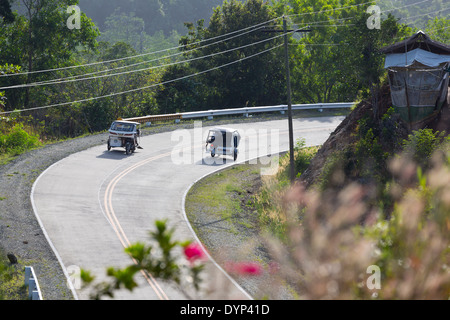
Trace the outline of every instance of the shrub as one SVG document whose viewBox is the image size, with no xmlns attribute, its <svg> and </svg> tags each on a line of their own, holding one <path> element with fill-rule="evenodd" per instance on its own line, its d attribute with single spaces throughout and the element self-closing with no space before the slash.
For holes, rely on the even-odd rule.
<svg viewBox="0 0 450 320">
<path fill-rule="evenodd" d="M 310 164 L 312 159 L 317 152 L 319 147 L 306 147 L 306 143 L 304 138 L 300 138 L 296 140 L 296 144 L 294 147 L 294 159 L 295 173 L 298 178 L 303 172 L 303 171 L 307 169 Z M 280 163 L 283 168 L 283 170 L 278 173 L 278 176 L 287 179 L 289 178 L 289 172 L 290 168 L 289 159 L 290 157 L 288 153 L 280 159 Z"/>
<path fill-rule="evenodd" d="M 403 146 L 406 153 L 408 155 L 422 167 L 426 167 L 434 151 L 435 151 L 442 141 L 445 133 L 436 132 L 431 129 L 420 129 L 415 131 L 408 136 L 408 139 L 403 141 Z"/>
<path fill-rule="evenodd" d="M 23 128 L 23 125 L 17 124 L 12 127 L 9 133 L 0 135 L 0 152 L 4 153 L 8 153 L 13 155 L 17 155 L 40 145 L 40 142 L 38 136 L 28 134 Z"/>
</svg>

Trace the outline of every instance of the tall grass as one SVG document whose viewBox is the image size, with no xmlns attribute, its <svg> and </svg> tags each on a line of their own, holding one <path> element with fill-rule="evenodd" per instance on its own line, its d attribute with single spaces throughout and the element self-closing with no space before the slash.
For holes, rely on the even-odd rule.
<svg viewBox="0 0 450 320">
<path fill-rule="evenodd" d="M 274 175 L 270 175 L 262 176 L 262 185 L 259 191 L 255 196 L 254 204 L 258 212 L 258 216 L 260 221 L 260 225 L 265 226 L 272 233 L 282 240 L 285 236 L 285 228 L 286 218 L 283 212 L 285 208 L 284 196 L 290 186 L 290 180 L 289 176 L 290 168 L 290 159 L 289 152 L 279 158 L 279 171 Z M 320 147 L 315 146 L 311 147 L 305 147 L 305 139 L 298 139 L 294 151 L 294 157 L 295 173 L 298 178 L 309 165 L 312 159 Z"/>
<path fill-rule="evenodd" d="M 284 195 L 276 195 L 274 202 L 280 202 L 278 215 L 284 218 L 285 237 L 281 239 L 272 235 L 266 239 L 271 254 L 279 265 L 277 277 L 281 280 L 273 283 L 288 283 L 300 299 L 450 299 L 450 160 L 449 143 L 437 144 L 424 169 L 413 158 L 418 153 L 409 151 L 388 161 L 387 165 L 392 178 L 385 187 L 393 203 L 390 214 L 386 214 L 385 207 L 373 205 L 376 197 L 375 186 L 351 182 L 340 188 L 306 190 L 300 183 L 288 188 Z"/>
</svg>

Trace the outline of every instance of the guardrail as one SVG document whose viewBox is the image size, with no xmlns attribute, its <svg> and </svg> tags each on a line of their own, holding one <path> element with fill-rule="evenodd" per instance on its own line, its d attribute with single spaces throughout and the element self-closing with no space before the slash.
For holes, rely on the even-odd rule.
<svg viewBox="0 0 450 320">
<path fill-rule="evenodd" d="M 34 268 L 30 266 L 26 266 L 25 269 L 25 284 L 28 288 L 28 295 L 29 299 L 34 300 L 43 300 L 41 292 L 36 275 L 35 276 Z"/>
<path fill-rule="evenodd" d="M 140 123 L 145 123 L 155 121 L 160 121 L 175 120 L 179 120 L 183 117 L 181 113 L 176 113 L 178 114 L 170 114 L 156 115 L 139 117 L 123 119 L 122 120 L 130 121 L 134 121 Z"/>
<path fill-rule="evenodd" d="M 288 105 L 279 105 L 277 106 L 249 107 L 250 108 L 237 108 L 214 110 L 203 111 L 189 112 L 181 113 L 183 119 L 189 119 L 196 118 L 207 117 L 211 119 L 215 116 L 231 115 L 236 114 L 241 114 L 244 116 L 254 113 L 277 112 L 284 112 L 288 111 Z M 349 108 L 353 106 L 354 102 L 348 103 L 331 103 L 309 104 L 300 104 L 292 105 L 292 110 L 324 109 L 341 108 Z"/>
<path fill-rule="evenodd" d="M 255 113 L 274 112 L 279 112 L 283 113 L 289 110 L 287 105 L 278 105 L 276 106 L 267 106 L 243 108 L 235 108 L 214 110 L 202 111 L 188 112 L 172 114 L 148 116 L 124 119 L 122 120 L 135 121 L 141 123 L 147 123 L 153 121 L 158 121 L 175 120 L 178 122 L 183 119 L 204 118 L 213 119 L 214 116 L 234 115 L 241 114 L 247 117 L 251 114 Z M 303 110 L 318 109 L 319 111 L 323 109 L 351 108 L 354 104 L 354 102 L 345 102 L 343 103 L 328 103 L 306 104 L 298 104 L 292 105 L 292 110 Z"/>
</svg>

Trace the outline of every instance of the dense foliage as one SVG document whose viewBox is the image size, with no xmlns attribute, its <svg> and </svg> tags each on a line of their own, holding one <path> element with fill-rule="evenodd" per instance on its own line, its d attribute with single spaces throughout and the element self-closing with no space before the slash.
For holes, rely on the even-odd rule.
<svg viewBox="0 0 450 320">
<path fill-rule="evenodd" d="M 281 32 L 262 32 L 262 26 L 281 31 L 283 14 L 287 16 L 288 28 L 310 28 L 312 32 L 289 34 L 289 54 L 293 103 L 301 103 L 354 101 L 374 95 L 384 74 L 383 56 L 378 53 L 378 48 L 400 40 L 419 28 L 424 28 L 435 39 L 445 42 L 449 39 L 448 19 L 445 15 L 445 6 L 441 0 L 381 2 L 381 29 L 369 29 L 366 24 L 370 14 L 365 11 L 370 3 L 360 0 L 330 1 L 264 0 L 228 1 L 182 0 L 171 1 L 159 0 L 84 1 L 72 0 L 2 0 L 0 7 L 0 65 L 17 65 L 22 73 L 16 76 L 0 77 L 0 95 L 3 111 L 31 109 L 22 113 L 40 135 L 49 139 L 76 136 L 105 129 L 114 118 L 207 109 L 280 104 L 286 103 L 285 64 Z M 80 29 L 69 29 L 66 24 L 71 14 L 66 10 L 69 5 L 77 5 L 81 8 Z"/>
<path fill-rule="evenodd" d="M 289 35 L 289 55 L 294 103 L 355 101 L 365 97 L 375 99 L 385 74 L 379 48 L 401 40 L 420 28 L 439 41 L 446 43 L 450 40 L 449 20 L 443 0 L 378 1 L 382 9 L 380 28 L 368 28 L 367 23 L 372 14 L 365 12 L 370 4 L 363 0 L 244 0 L 119 0 L 0 0 L 0 153 L 15 155 L 40 145 L 42 140 L 74 136 L 104 130 L 115 118 L 206 109 L 278 104 L 287 103 L 284 61 L 281 33 L 266 33 L 257 27 L 264 25 L 280 32 L 283 15 L 287 17 L 289 28 L 309 28 L 310 32 Z M 390 111 L 382 117 L 374 107 L 374 114 L 359 120 L 355 135 L 357 139 L 344 150 L 339 150 L 327 159 L 316 190 L 292 189 L 289 197 L 294 203 L 282 204 L 276 209 L 275 233 L 287 236 L 286 230 L 295 229 L 301 237 L 284 239 L 291 249 L 299 249 L 303 256 L 290 256 L 279 262 L 285 266 L 295 266 L 296 270 L 285 270 L 289 281 L 307 298 L 324 298 L 348 297 L 348 291 L 366 299 L 372 293 L 355 286 L 355 276 L 370 263 L 381 266 L 385 283 L 380 294 L 383 298 L 448 297 L 448 212 L 448 144 L 442 144 L 443 136 L 428 130 L 417 131 L 401 141 L 393 139 L 396 127 Z M 187 243 L 171 242 L 171 233 L 161 221 L 152 237 L 162 239 L 165 261 L 154 261 L 147 256 L 153 248 L 138 243 L 127 251 L 141 263 L 127 270 L 110 269 L 109 274 L 119 280 L 112 286 L 103 287 L 101 293 L 109 294 L 116 287 L 134 288 L 133 274 L 140 269 L 156 272 L 163 278 L 181 279 L 181 272 L 169 253 L 174 246 L 189 247 Z M 71 15 L 66 9 L 72 5 L 80 5 L 80 29 L 69 29 L 66 23 Z M 296 169 L 300 172 L 311 162 L 312 154 L 304 153 L 301 141 L 297 147 Z M 351 222 L 370 221 L 367 228 L 355 232 L 345 227 Z M 353 272 L 349 278 L 320 266 L 334 266 L 338 259 L 339 269 Z M 281 211 L 287 208 L 296 210 L 295 225 L 286 224 L 291 213 Z M 405 150 L 407 161 L 391 156 L 399 149 Z M 199 275 L 200 267 L 188 269 L 194 278 Z M 11 276 L 2 263 L 0 277 Z M 301 228 L 297 221 L 305 216 L 304 225 L 317 228 Z M 443 159 L 438 163 L 432 156 L 437 150 Z M 332 219 L 322 219 L 331 212 L 337 213 Z"/>
</svg>

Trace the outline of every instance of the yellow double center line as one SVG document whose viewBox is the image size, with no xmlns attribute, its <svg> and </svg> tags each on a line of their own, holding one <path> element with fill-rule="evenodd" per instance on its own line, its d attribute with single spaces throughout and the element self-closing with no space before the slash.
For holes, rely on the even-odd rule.
<svg viewBox="0 0 450 320">
<path fill-rule="evenodd" d="M 161 154 L 141 161 L 129 167 L 121 172 L 112 179 L 109 183 L 106 188 L 104 199 L 104 205 L 105 213 L 107 217 L 124 248 L 128 248 L 131 244 L 118 220 L 113 208 L 112 202 L 112 198 L 113 192 L 118 182 L 125 176 L 134 170 L 152 161 L 169 156 L 171 155 L 171 151 L 167 153 Z M 168 300 L 168 297 L 151 274 L 142 270 L 141 272 L 146 280 L 161 300 Z M 134 259 L 133 260 L 134 263 L 138 263 Z"/>
</svg>

